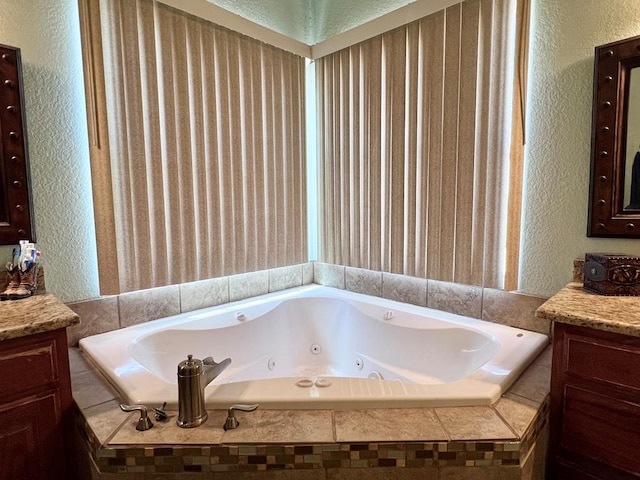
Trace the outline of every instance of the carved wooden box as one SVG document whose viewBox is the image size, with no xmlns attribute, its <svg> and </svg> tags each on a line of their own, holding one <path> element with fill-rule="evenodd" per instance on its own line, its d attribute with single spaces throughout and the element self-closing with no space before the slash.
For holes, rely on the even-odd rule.
<svg viewBox="0 0 640 480">
<path fill-rule="evenodd" d="M 584 289 L 603 295 L 634 296 L 640 296 L 640 257 L 636 257 L 620 254 L 588 253 L 585 256 L 584 273 Z"/>
</svg>

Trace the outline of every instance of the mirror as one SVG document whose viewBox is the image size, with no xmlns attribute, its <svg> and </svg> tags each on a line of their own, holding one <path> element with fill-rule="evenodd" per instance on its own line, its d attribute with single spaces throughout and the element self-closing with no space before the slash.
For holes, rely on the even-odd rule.
<svg viewBox="0 0 640 480">
<path fill-rule="evenodd" d="M 597 237 L 640 237 L 640 36 L 596 47 L 595 54 L 590 194 L 589 214 L 587 235 Z"/>
<path fill-rule="evenodd" d="M 29 169 L 26 126 L 24 111 L 22 73 L 20 52 L 18 48 L 0 45 L 0 245 L 18 244 L 19 240 L 26 239 L 35 242 Z"/>
<path fill-rule="evenodd" d="M 625 173 L 624 178 L 624 198 L 623 203 L 625 211 L 634 211 L 640 214 L 640 66 L 630 69 L 629 82 L 628 109 L 626 120 L 627 129 L 625 149 L 624 168 Z"/>
</svg>

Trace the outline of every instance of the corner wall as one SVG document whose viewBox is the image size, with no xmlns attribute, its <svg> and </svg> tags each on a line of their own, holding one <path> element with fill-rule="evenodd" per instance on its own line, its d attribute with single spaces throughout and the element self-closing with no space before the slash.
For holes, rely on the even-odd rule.
<svg viewBox="0 0 640 480">
<path fill-rule="evenodd" d="M 640 240 L 587 239 L 586 235 L 590 150 L 593 55 L 594 46 L 640 34 L 640 3 L 636 0 L 533 0 L 530 70 L 521 273 L 521 291 L 544 296 L 552 295 L 571 279 L 572 260 L 588 251 L 616 251 L 640 255 Z M 21 47 L 24 67 L 27 119 L 38 246 L 42 250 L 47 273 L 47 289 L 66 302 L 93 298 L 99 296 L 82 75 L 76 1 L 70 0 L 3 0 L 0 21 L 0 42 Z M 10 247 L 0 247 L 0 266 L 8 259 L 11 251 Z"/>
<path fill-rule="evenodd" d="M 586 237 L 588 208 L 594 51 L 596 46 L 640 34 L 640 3 L 636 0 L 533 0 L 530 55 L 528 113 L 526 139 L 524 200 L 521 251 L 520 290 L 527 293 L 550 296 L 571 280 L 571 267 L 574 258 L 583 257 L 586 252 L 617 252 L 640 255 L 640 239 L 606 239 Z"/>
<path fill-rule="evenodd" d="M 0 18 L 0 43 L 21 48 L 26 117 L 37 243 L 47 271 L 47 289 L 64 301 L 95 297 L 99 295 L 88 145 L 77 2 L 69 0 L 3 0 Z M 0 266 L 9 260 L 13 246 L 0 246 Z"/>
</svg>

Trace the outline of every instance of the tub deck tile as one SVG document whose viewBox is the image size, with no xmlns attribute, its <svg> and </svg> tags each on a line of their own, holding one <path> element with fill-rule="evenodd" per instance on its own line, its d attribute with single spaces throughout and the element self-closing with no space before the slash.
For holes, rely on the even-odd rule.
<svg viewBox="0 0 640 480">
<path fill-rule="evenodd" d="M 328 410 L 265 410 L 260 408 L 253 412 L 237 412 L 236 415 L 240 423 L 239 428 L 225 432 L 221 443 L 334 443 L 332 412 Z M 222 427 L 224 420 L 218 425 Z"/>
<path fill-rule="evenodd" d="M 86 408 L 83 412 L 86 422 L 92 430 L 97 440 L 101 445 L 106 443 L 115 432 L 125 423 L 128 415 L 123 412 L 119 407 L 120 402 L 117 399 Z"/>
<path fill-rule="evenodd" d="M 79 408 L 82 409 L 104 403 L 119 397 L 115 391 L 99 373 L 93 370 L 85 370 L 71 376 L 72 386 L 72 394 L 75 401 Z"/>
<path fill-rule="evenodd" d="M 451 440 L 504 440 L 517 439 L 517 435 L 512 430 L 491 407 L 441 407 L 435 409 L 435 413 L 442 423 Z"/>
<path fill-rule="evenodd" d="M 455 478 L 463 472 L 471 479 L 482 478 L 517 478 L 525 458 L 545 427 L 548 415 L 548 366 L 535 362 L 504 397 L 492 407 L 448 407 L 405 409 L 377 409 L 352 411 L 332 410 L 258 410 L 254 412 L 237 412 L 240 428 L 226 432 L 222 429 L 227 410 L 210 410 L 208 420 L 202 427 L 184 430 L 175 424 L 176 412 L 170 410 L 167 422 L 154 421 L 154 428 L 146 432 L 135 431 L 137 415 L 119 412 L 119 399 L 87 396 L 86 390 L 106 391 L 113 397 L 110 388 L 102 376 L 87 368 L 78 352 L 73 352 L 77 357 L 71 366 L 74 381 L 76 402 L 80 408 L 78 419 L 88 450 L 100 473 L 98 478 L 109 478 L 115 474 L 152 476 L 161 472 L 174 473 L 185 479 L 193 472 L 213 478 L 291 478 L 332 478 L 338 479 L 365 478 L 369 480 L 376 478 Z"/>
<path fill-rule="evenodd" d="M 551 368 L 543 364 L 534 362 L 521 376 L 512 386 L 509 391 L 510 393 L 541 403 L 543 402 L 550 390 Z"/>
<path fill-rule="evenodd" d="M 222 426 L 226 418 L 226 411 L 218 410 L 210 410 L 208 420 L 202 425 L 196 428 L 182 428 L 176 425 L 177 411 L 167 411 L 168 417 L 166 421 L 153 421 L 154 426 L 151 430 L 140 432 L 135 429 L 139 416 L 136 412 L 129 414 L 129 418 L 110 440 L 108 445 L 134 445 L 138 444 L 155 445 L 216 444 L 220 443 L 224 432 Z"/>
<path fill-rule="evenodd" d="M 496 410 L 500 415 L 511 427 L 520 438 L 523 438 L 529 426 L 540 408 L 540 403 L 511 393 L 508 393 L 501 398 L 495 406 Z"/>
<path fill-rule="evenodd" d="M 408 441 L 426 440 L 433 441 L 448 440 L 448 437 L 435 414 L 433 409 L 372 409 L 368 410 L 334 411 L 336 438 L 337 442 Z"/>
</svg>

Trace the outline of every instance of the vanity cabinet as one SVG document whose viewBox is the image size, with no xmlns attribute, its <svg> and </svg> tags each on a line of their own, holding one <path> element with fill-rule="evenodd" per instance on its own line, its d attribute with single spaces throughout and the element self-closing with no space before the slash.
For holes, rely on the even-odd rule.
<svg viewBox="0 0 640 480">
<path fill-rule="evenodd" d="M 551 386 L 550 437 L 548 464 L 548 478 L 558 480 L 623 480 L 640 478 L 640 337 L 626 335 L 556 322 L 554 328 L 552 376 Z"/>
<path fill-rule="evenodd" d="M 68 437 L 68 423 L 72 401 L 66 333 L 65 327 L 21 337 L 0 341 L 0 479 L 27 479 L 31 480 L 50 479 L 67 479 L 65 455 L 65 441 Z"/>
</svg>

